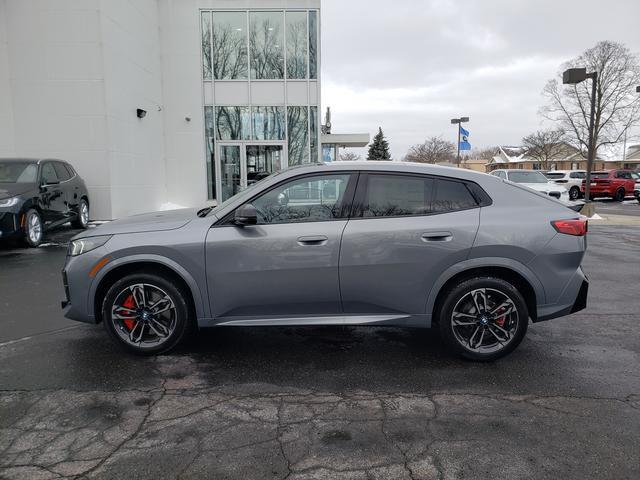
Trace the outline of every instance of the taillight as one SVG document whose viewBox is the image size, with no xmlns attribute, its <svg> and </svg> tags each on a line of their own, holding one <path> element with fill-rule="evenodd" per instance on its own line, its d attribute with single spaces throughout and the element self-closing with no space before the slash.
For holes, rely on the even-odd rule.
<svg viewBox="0 0 640 480">
<path fill-rule="evenodd" d="M 588 221 L 586 217 L 583 217 L 579 219 L 573 219 L 552 221 L 551 223 L 554 228 L 558 233 L 576 236 L 583 236 L 587 234 L 588 228 Z"/>
</svg>

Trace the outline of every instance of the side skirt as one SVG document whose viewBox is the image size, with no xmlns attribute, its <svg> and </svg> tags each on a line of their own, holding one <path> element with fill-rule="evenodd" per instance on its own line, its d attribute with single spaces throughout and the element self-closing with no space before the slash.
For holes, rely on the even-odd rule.
<svg viewBox="0 0 640 480">
<path fill-rule="evenodd" d="M 430 315 L 388 314 L 377 314 L 375 315 L 344 315 L 322 316 L 297 316 L 285 317 L 265 316 L 260 318 L 252 317 L 221 317 L 214 320 L 210 319 L 198 319 L 200 327 L 221 326 L 308 326 L 355 325 L 388 326 L 428 328 L 432 325 Z"/>
</svg>

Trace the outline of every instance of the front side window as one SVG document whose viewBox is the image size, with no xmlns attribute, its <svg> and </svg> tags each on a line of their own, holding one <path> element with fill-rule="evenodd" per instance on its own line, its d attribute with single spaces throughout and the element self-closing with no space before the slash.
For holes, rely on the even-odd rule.
<svg viewBox="0 0 640 480">
<path fill-rule="evenodd" d="M 58 178 L 55 172 L 54 166 L 51 162 L 43 163 L 41 178 L 43 183 L 48 184 L 53 184 L 58 182 Z"/>
<path fill-rule="evenodd" d="M 431 201 L 433 180 L 425 177 L 404 175 L 394 175 L 368 174 L 365 188 L 366 192 L 362 201 L 361 216 L 366 217 L 388 217 L 422 215 L 431 213 Z"/>
<path fill-rule="evenodd" d="M 215 80 L 240 79 L 247 79 L 247 18 L 245 12 L 213 12 L 213 52 L 212 67 Z"/>
<path fill-rule="evenodd" d="M 257 210 L 258 225 L 271 224 L 309 222 L 325 221 L 344 218 L 345 193 L 350 178 L 350 174 L 333 174 L 331 175 L 320 175 L 294 179 L 274 188 L 251 202 Z"/>
<path fill-rule="evenodd" d="M 216 138 L 219 140 L 247 140 L 249 137 L 250 124 L 249 126 L 249 107 L 216 107 Z"/>
<path fill-rule="evenodd" d="M 284 12 L 250 12 L 250 23 L 249 40 L 251 71 L 251 79 L 284 79 Z"/>
<path fill-rule="evenodd" d="M 438 179 L 436 182 L 436 189 L 432 205 L 432 210 L 437 213 L 462 210 L 476 207 L 477 203 L 470 191 L 463 182 Z"/>
</svg>

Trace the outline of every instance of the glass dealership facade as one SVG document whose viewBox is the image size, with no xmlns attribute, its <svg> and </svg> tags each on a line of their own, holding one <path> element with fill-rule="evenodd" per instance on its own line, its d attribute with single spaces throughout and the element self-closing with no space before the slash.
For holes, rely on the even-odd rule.
<svg viewBox="0 0 640 480">
<path fill-rule="evenodd" d="M 223 201 L 247 186 L 272 173 L 291 166 L 320 161 L 319 143 L 320 127 L 318 106 L 320 101 L 319 62 L 319 11 L 315 9 L 249 10 L 201 10 L 201 44 L 204 129 L 208 195 L 211 200 Z"/>
</svg>

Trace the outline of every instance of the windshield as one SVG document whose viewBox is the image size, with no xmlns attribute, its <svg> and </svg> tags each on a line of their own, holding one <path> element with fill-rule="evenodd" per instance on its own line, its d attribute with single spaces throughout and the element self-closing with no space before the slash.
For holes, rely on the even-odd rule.
<svg viewBox="0 0 640 480">
<path fill-rule="evenodd" d="M 547 178 L 552 179 L 560 179 L 564 178 L 565 174 L 564 173 L 554 172 L 549 172 L 545 174 Z"/>
<path fill-rule="evenodd" d="M 37 176 L 37 164 L 26 162 L 0 162 L 0 183 L 35 183 Z"/>
<path fill-rule="evenodd" d="M 518 183 L 548 183 L 548 179 L 540 172 L 536 171 L 514 171 L 508 173 L 508 179 L 513 182 Z"/>
</svg>

